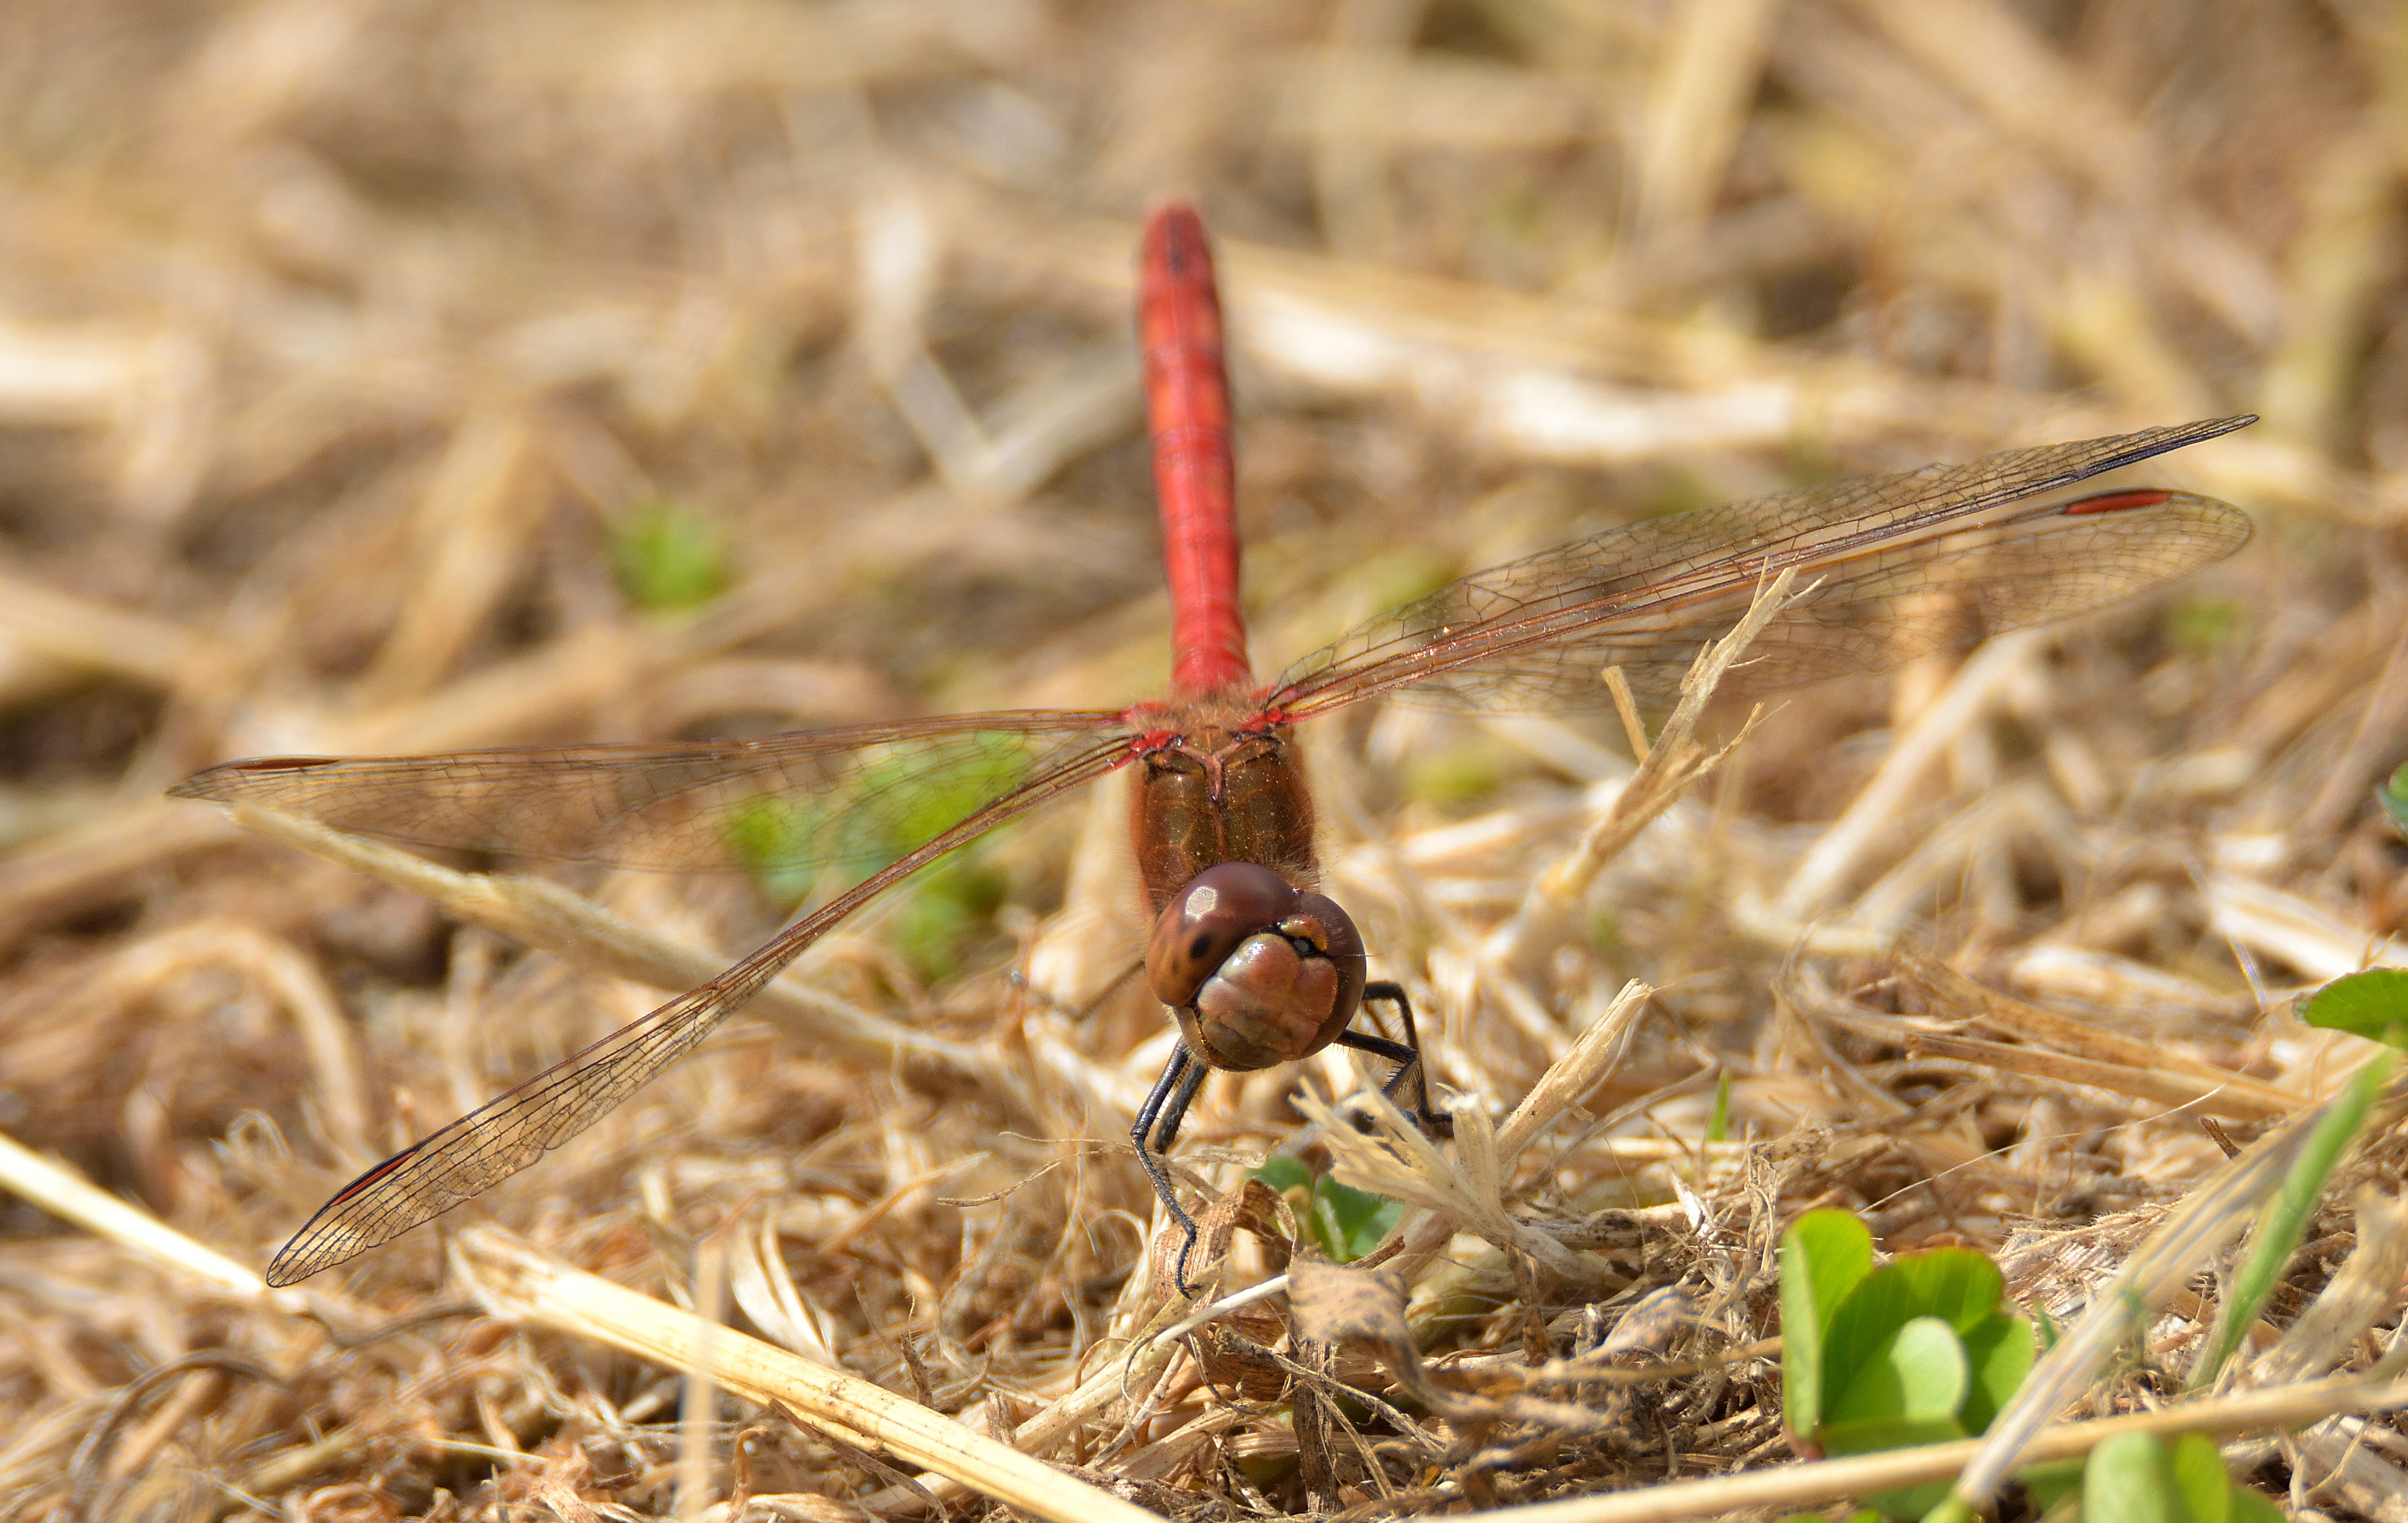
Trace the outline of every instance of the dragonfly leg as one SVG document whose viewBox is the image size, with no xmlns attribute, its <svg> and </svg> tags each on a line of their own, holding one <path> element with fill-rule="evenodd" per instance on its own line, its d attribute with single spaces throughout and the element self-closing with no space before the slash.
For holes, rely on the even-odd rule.
<svg viewBox="0 0 2408 1523">
<path fill-rule="evenodd" d="M 1400 1013 L 1406 1039 L 1402 1044 L 1378 1036 L 1348 1031 L 1338 1037 L 1338 1045 L 1387 1059 L 1399 1065 L 1382 1091 L 1393 1099 L 1410 1079 L 1413 1116 L 1427 1135 L 1442 1139 L 1453 1137 L 1452 1117 L 1435 1111 L 1429 1102 L 1426 1075 L 1411 1003 L 1400 985 L 1385 980 L 1367 984 L 1362 998 L 1365 1005 L 1375 1000 L 1393 1001 Z"/>
<path fill-rule="evenodd" d="M 1190 1294 L 1185 1274 L 1188 1258 L 1199 1234 L 1192 1217 L 1179 1204 L 1171 1178 L 1161 1158 L 1172 1145 L 1188 1108 L 1210 1069 L 1191 1057 L 1183 1046 L 1175 1050 L 1163 1074 L 1140 1107 L 1130 1133 L 1138 1158 L 1183 1237 L 1174 1274 L 1180 1294 Z"/>
</svg>

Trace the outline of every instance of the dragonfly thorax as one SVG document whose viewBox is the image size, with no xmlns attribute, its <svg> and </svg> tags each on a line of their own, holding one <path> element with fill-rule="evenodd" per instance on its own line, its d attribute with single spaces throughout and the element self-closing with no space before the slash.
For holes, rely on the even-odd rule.
<svg viewBox="0 0 2408 1523">
<path fill-rule="evenodd" d="M 1132 839 L 1149 906 L 1157 916 L 1200 872 L 1224 862 L 1252 862 L 1269 869 L 1299 890 L 1312 889 L 1318 875 L 1313 850 L 1313 816 L 1298 756 L 1287 735 L 1278 731 L 1246 733 L 1233 726 L 1201 724 L 1169 729 L 1139 758 L 1132 813 Z"/>
</svg>

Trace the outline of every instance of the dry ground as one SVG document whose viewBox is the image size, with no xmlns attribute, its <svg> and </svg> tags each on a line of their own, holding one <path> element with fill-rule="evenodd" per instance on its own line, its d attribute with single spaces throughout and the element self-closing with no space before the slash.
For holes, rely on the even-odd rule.
<svg viewBox="0 0 2408 1523">
<path fill-rule="evenodd" d="M 851 1517 L 925 1510 L 907 1465 L 495 1300 L 503 1226 L 539 1252 L 910 1396 L 1154 1510 L 1212 1517 L 1430 1513 L 1619 1488 L 1782 1461 L 1770 1250 L 1810 1204 L 1862 1210 L 1885 1246 L 2013 1244 L 2014 1290 L 2066 1316 L 2222 1158 L 2200 1116 L 2243 1145 L 2359 1060 L 2296 1021 L 2292 993 L 2401 950 L 2408 861 L 2371 792 L 2408 754 L 2401 522 L 2408 520 L 2408 12 L 2371 0 L 700 1 L 12 0 L 0 22 L 0 1129 L 182 1234 L 144 1251 L 129 1227 L 0 1203 L 0 1512 L 18 1517 Z M 1479 724 L 1395 708 L 1312 734 L 1329 880 L 1419 1004 L 1452 1104 L 1504 1118 L 1552 1068 L 1562 1082 L 1463 1233 L 1410 1260 L 1423 1351 L 1478 1396 L 1351 1411 L 1330 1440 L 1276 1297 L 1115 1384 L 1152 1301 L 1153 1200 L 1120 1138 L 1165 1046 L 1163 1013 L 1121 975 L 1140 945 L 1112 790 L 1027 821 L 934 888 L 856 918 L 797 976 L 595 1130 L 477 1204 L 282 1297 L 246 1280 L 321 1198 L 368 1161 L 649 1006 L 655 989 L 526 945 L 526 921 L 428 899 L 160 796 L 182 774 L 229 757 L 736 734 L 968 708 L 1125 703 L 1163 680 L 1165 629 L 1126 314 L 1137 218 L 1164 192 L 1194 196 L 1220 237 L 1233 330 L 1250 609 L 1263 671 L 1433 581 L 1622 521 L 1825 477 L 2250 409 L 2265 421 L 2147 473 L 2243 505 L 2258 531 L 2242 556 L 2140 603 L 1956 659 L 1802 690 L 1567 904 L 1530 896 L 1630 772 L 1621 727 L 1592 715 Z M 1181 1156 L 1217 1189 L 1268 1151 L 1313 1146 L 1297 1097 L 1361 1088 L 1335 1058 L 1211 1089 Z M 780 918 L 751 881 L 576 870 L 552 878 L 676 943 L 732 955 Z M 666 503 L 724 537 L 732 585 L 693 613 L 637 611 L 612 550 Z M 2096 1404 L 2143 1401 L 2192 1355 L 2215 1290 L 2199 1280 Z M 2407 1437 L 2378 1427 L 2325 1507 L 2408 1516 Z M 2342 1192 L 2273 1319 L 2292 1317 L 2355 1242 Z M 1623 1348 L 1696 1363 L 1631 1388 L 1607 1379 Z M 2275 1490 L 2324 1473 L 2271 1446 L 2254 1476 Z M 1645 1327 L 1625 1314 L 1677 1284 L 1690 1315 Z M 1729 1074 L 1729 1143 L 1706 1144 L 1715 1073 Z M 1229 1284 L 1276 1266 L 1241 1232 Z M 2388 1142 L 2350 1177 L 2397 1176 Z"/>
</svg>

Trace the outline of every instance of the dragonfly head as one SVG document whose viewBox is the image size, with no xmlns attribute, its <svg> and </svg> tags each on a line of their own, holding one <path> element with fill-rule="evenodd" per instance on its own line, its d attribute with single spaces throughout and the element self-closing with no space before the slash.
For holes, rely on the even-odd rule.
<svg viewBox="0 0 2408 1523">
<path fill-rule="evenodd" d="M 1188 1050 L 1212 1067 L 1244 1072 L 1300 1060 L 1328 1045 L 1345 1028 L 1359 1004 L 1368 974 L 1361 935 L 1341 907 L 1323 894 L 1300 891 L 1267 866 L 1240 861 L 1220 863 L 1198 874 L 1165 906 L 1150 941 L 1145 961 L 1149 981 L 1157 997 L 1174 1009 Z"/>
</svg>

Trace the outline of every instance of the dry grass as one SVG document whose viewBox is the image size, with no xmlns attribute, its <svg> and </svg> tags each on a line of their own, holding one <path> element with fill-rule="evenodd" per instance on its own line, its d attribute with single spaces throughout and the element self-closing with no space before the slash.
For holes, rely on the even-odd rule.
<svg viewBox="0 0 2408 1523">
<path fill-rule="evenodd" d="M 2200 1115 L 2245 1144 L 2328 1094 L 2357 1055 L 2297 1023 L 2291 992 L 2370 962 L 2408 963 L 2408 860 L 2368 800 L 2408 750 L 2401 536 L 2408 513 L 2408 21 L 2377 0 L 1335 0 L 439 5 L 426 0 L 19 0 L 0 31 L 0 1513 L 22 1517 L 858 1517 L 1012 1505 L 1049 1516 L 1389 1516 L 1572 1497 L 1782 1462 L 1771 1247 L 1808 1205 L 1861 1209 L 1888 1250 L 1960 1238 L 2005 1252 L 2014 1292 L 2074 1316 L 2224 1164 Z M 1407 1345 L 1299 1339 L 1279 1295 L 1164 1340 L 1151 1193 L 1120 1140 L 1168 1040 L 1162 1012 L 1123 975 L 1141 942 L 1113 790 L 1021 826 L 982 857 L 951 932 L 924 898 L 866 915 L 624 1111 L 480 1203 L 291 1293 L 249 1276 L 342 1178 L 763 937 L 778 914 L 747 882 L 588 874 L 500 886 L 408 861 L 324 862 L 160 790 L 218 759 L 764 731 L 959 708 L 1105 705 L 1146 695 L 1168 667 L 1126 310 L 1137 215 L 1168 192 L 1194 195 L 1220 236 L 1236 349 L 1249 600 L 1264 672 L 1436 578 L 1634 518 L 1801 479 L 2251 409 L 2266 421 L 2149 473 L 2247 507 L 2260 531 L 2243 556 L 2132 607 L 1788 699 L 1700 782 L 1687 768 L 1741 732 L 1731 709 L 1656 768 L 1680 797 L 1648 824 L 1612 718 L 1472 723 L 1395 708 L 1312 734 L 1329 882 L 1416 1003 L 1467 1137 L 1440 1155 L 1311 1131 L 1295 1101 L 1364 1087 L 1340 1056 L 1208 1090 L 1180 1160 L 1218 1192 L 1229 1288 L 1276 1271 L 1278 1201 L 1233 1188 L 1246 1161 L 1296 1146 L 1435 1209 L 1400 1230 Z M 2393 1314 L 2401 1232 L 2340 1189 L 2265 1330 L 2267 1381 L 2361 1369 Z M 611 525 L 664 497 L 710 519 L 737 548 L 735 586 L 693 615 L 636 614 L 612 576 Z M 2407 1435 L 2377 1419 L 2247 1453 L 2259 1483 L 2372 1517 L 2408 1516 Z M 2204 1341 L 2217 1285 L 2191 1277 L 2082 1411 L 2144 1407 Z M 1820 1502 L 1778 1482 L 1620 1502 L 1633 1519 Z M 2386 1132 L 2345 1183 L 2397 1182 L 2403 1141 Z M 1731 1074 L 1732 1142 L 1704 1141 L 1717 1066 Z"/>
</svg>

